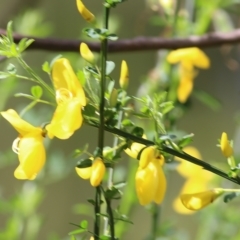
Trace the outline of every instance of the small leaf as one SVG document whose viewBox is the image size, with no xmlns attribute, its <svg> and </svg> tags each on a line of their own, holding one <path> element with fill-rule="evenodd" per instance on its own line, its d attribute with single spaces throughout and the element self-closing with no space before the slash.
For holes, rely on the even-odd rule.
<svg viewBox="0 0 240 240">
<path fill-rule="evenodd" d="M 106 75 L 108 75 L 113 71 L 115 67 L 115 63 L 112 61 L 106 61 Z"/>
<path fill-rule="evenodd" d="M 7 66 L 7 69 L 8 73 L 12 74 L 10 75 L 15 75 L 17 71 L 15 66 L 11 63 Z"/>
<path fill-rule="evenodd" d="M 118 38 L 119 37 L 115 34 L 109 34 L 108 36 L 107 34 L 107 39 L 114 41 L 116 41 Z"/>
<path fill-rule="evenodd" d="M 43 91 L 41 87 L 37 85 L 38 86 L 33 86 L 31 89 L 31 93 L 35 98 L 40 99 L 43 93 Z"/>
<path fill-rule="evenodd" d="M 227 203 L 231 201 L 235 198 L 239 196 L 240 194 L 240 193 L 239 193 L 234 192 L 230 193 L 224 196 L 224 199 L 223 199 L 225 203 Z"/>
<path fill-rule="evenodd" d="M 87 229 L 88 227 L 88 221 L 84 220 L 82 222 L 81 220 L 80 227 L 83 229 Z"/>
<path fill-rule="evenodd" d="M 7 36 L 11 43 L 15 42 L 13 41 L 12 30 L 12 26 L 13 22 L 11 20 L 9 23 L 8 21 L 7 28 Z"/>
<path fill-rule="evenodd" d="M 141 137 L 143 137 L 141 136 L 145 133 L 144 132 L 143 128 L 139 127 L 134 127 L 134 128 L 131 133 L 136 136 Z"/>
<path fill-rule="evenodd" d="M 86 168 L 92 166 L 92 160 L 90 159 L 83 159 L 79 161 L 78 160 L 77 167 L 80 168 Z"/>
<path fill-rule="evenodd" d="M 80 229 L 82 228 L 75 230 L 70 232 L 70 233 L 67 234 L 69 235 L 74 235 L 87 231 L 84 229 Z"/>
<path fill-rule="evenodd" d="M 42 66 L 42 70 L 45 72 L 49 74 L 51 73 L 51 68 L 49 62 L 45 61 Z"/>
<path fill-rule="evenodd" d="M 10 76 L 12 75 L 6 72 L 1 72 L 0 70 L 0 79 L 4 79 L 9 77 Z"/>
<path fill-rule="evenodd" d="M 134 126 L 134 123 L 129 119 L 124 119 L 121 123 L 123 127 L 127 127 Z"/>
</svg>

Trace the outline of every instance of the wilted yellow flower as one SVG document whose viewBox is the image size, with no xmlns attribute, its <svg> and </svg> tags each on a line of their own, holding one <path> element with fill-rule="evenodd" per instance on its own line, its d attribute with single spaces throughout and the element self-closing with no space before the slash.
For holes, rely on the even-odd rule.
<svg viewBox="0 0 240 240">
<path fill-rule="evenodd" d="M 101 182 L 104 176 L 106 168 L 101 158 L 96 158 L 93 163 L 92 168 L 92 173 L 90 178 L 90 182 L 93 187 L 97 187 Z"/>
<path fill-rule="evenodd" d="M 129 82 L 129 73 L 128 66 L 125 60 L 123 60 L 121 64 L 121 69 L 119 83 L 121 88 L 125 90 L 127 89 Z"/>
<path fill-rule="evenodd" d="M 227 157 L 227 158 L 232 156 L 233 154 L 233 149 L 231 145 L 229 143 L 228 137 L 226 133 L 224 132 L 223 131 L 221 138 L 220 144 L 221 150 L 224 156 Z"/>
<path fill-rule="evenodd" d="M 81 108 L 86 105 L 86 99 L 85 94 L 81 85 L 77 77 L 72 68 L 68 59 L 64 58 L 60 58 L 54 62 L 52 69 L 52 76 L 53 84 L 55 88 L 56 92 L 56 100 L 58 104 L 50 124 L 46 126 L 47 131 L 50 138 L 55 137 L 62 139 L 66 139 L 70 137 L 75 131 L 81 127 L 83 120 Z"/>
<path fill-rule="evenodd" d="M 190 194 L 185 194 L 181 195 L 181 200 L 183 204 L 187 209 L 192 210 L 199 210 L 203 208 L 211 203 L 217 198 L 224 193 L 223 189 L 217 188 L 215 189 L 214 189 L 202 192 Z"/>
<path fill-rule="evenodd" d="M 88 22 L 93 23 L 95 21 L 95 17 L 85 6 L 81 0 L 76 0 L 78 10 L 84 19 Z"/>
<path fill-rule="evenodd" d="M 0 113 L 17 131 L 19 133 L 19 137 L 13 142 L 13 151 L 18 154 L 19 161 L 20 163 L 16 170 L 15 169 L 14 176 L 18 179 L 25 179 L 32 180 L 36 177 L 38 173 L 42 168 L 44 166 L 46 157 L 45 150 L 43 143 L 43 130 L 39 127 L 35 127 L 25 121 L 19 116 L 15 110 L 11 109 Z"/>
<path fill-rule="evenodd" d="M 151 146 L 146 148 L 142 151 L 137 172 L 135 178 L 136 186 L 136 190 L 139 201 L 141 205 L 146 205 L 153 201 L 160 205 L 165 195 L 166 187 L 166 179 L 162 167 L 162 161 L 164 161 L 164 157 L 160 153 L 156 154 L 157 153 L 156 148 Z"/>
<path fill-rule="evenodd" d="M 96 63 L 95 62 L 94 56 L 92 52 L 89 48 L 87 44 L 82 42 L 80 45 L 80 53 L 83 58 L 87 61 L 92 64 Z"/>
<path fill-rule="evenodd" d="M 178 88 L 177 92 L 178 100 L 182 103 L 186 102 L 192 91 L 193 87 L 193 81 L 196 75 L 196 73 L 194 69 L 194 67 L 205 69 L 210 67 L 210 61 L 206 54 L 202 51 L 199 49 L 195 47 L 190 47 L 192 48 L 186 48 L 175 50 L 170 52 L 167 57 L 167 61 L 172 64 L 179 63 L 180 63 L 180 79 Z"/>
</svg>

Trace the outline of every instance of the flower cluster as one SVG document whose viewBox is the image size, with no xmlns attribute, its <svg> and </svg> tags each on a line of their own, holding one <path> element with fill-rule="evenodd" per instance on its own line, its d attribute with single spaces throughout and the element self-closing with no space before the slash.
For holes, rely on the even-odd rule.
<svg viewBox="0 0 240 240">
<path fill-rule="evenodd" d="M 139 166 L 137 170 L 135 178 L 136 190 L 139 201 L 141 205 L 146 205 L 153 201 L 158 204 L 161 204 L 165 195 L 166 189 L 166 179 L 162 167 L 164 163 L 164 157 L 156 147 L 157 146 L 151 146 L 147 147 L 141 144 L 137 143 L 133 143 L 130 148 L 126 149 L 125 152 L 130 156 L 136 159 L 140 153 Z"/>
<path fill-rule="evenodd" d="M 51 138 L 56 137 L 60 139 L 68 139 L 75 131 L 81 127 L 83 120 L 81 110 L 86 104 L 86 98 L 83 89 L 67 58 L 60 58 L 54 62 L 52 69 L 52 79 L 56 94 L 57 107 L 53 115 L 51 122 L 47 125 L 45 130 L 39 127 L 35 127 L 25 121 L 18 115 L 16 111 L 11 109 L 1 112 L 1 115 L 16 129 L 19 134 L 18 138 L 13 143 L 13 149 L 18 155 L 19 161 L 20 163 L 17 169 L 15 170 L 14 175 L 17 179 L 26 179 L 33 180 L 37 175 L 44 165 L 46 157 L 45 151 L 43 143 L 43 138 L 47 135 Z"/>
<path fill-rule="evenodd" d="M 206 54 L 198 48 L 196 47 L 192 47 L 190 48 L 179 49 L 177 50 L 171 51 L 167 57 L 167 61 L 172 64 L 180 63 L 179 73 L 180 77 L 179 86 L 178 84 L 177 94 L 178 100 L 182 103 L 186 102 L 186 101 L 190 95 L 193 89 L 193 83 L 195 76 L 196 78 L 197 73 L 194 67 L 205 69 L 209 68 L 210 66 L 210 61 Z"/>
</svg>

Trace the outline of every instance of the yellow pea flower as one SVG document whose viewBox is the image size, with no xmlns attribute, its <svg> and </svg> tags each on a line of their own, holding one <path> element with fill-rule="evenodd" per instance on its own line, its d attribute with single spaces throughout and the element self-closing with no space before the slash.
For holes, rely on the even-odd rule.
<svg viewBox="0 0 240 240">
<path fill-rule="evenodd" d="M 92 52 L 89 48 L 87 44 L 82 42 L 80 45 L 80 53 L 83 58 L 87 61 L 92 64 L 96 63 L 95 62 L 94 56 Z"/>
<path fill-rule="evenodd" d="M 181 200 L 183 204 L 187 209 L 192 210 L 199 210 L 205 207 L 211 203 L 217 198 L 223 194 L 224 193 L 223 189 L 217 188 L 215 189 L 214 189 L 202 192 L 190 194 L 185 194 L 181 195 Z"/>
<path fill-rule="evenodd" d="M 123 60 L 121 64 L 121 69 L 119 83 L 121 88 L 125 90 L 127 89 L 129 82 L 129 73 L 128 66 L 125 60 Z"/>
<path fill-rule="evenodd" d="M 40 170 L 41 170 L 45 163 L 46 156 L 45 149 L 43 143 L 43 130 L 39 127 L 35 127 L 25 121 L 19 116 L 15 110 L 11 109 L 0 113 L 16 130 L 19 134 L 18 138 L 14 140 L 12 148 L 14 152 L 18 154 L 19 161 L 19 165 L 15 171 L 14 176 L 18 179 L 24 179 L 33 180 L 37 175 Z"/>
<path fill-rule="evenodd" d="M 95 21 L 95 17 L 85 6 L 81 0 L 76 0 L 77 7 L 79 12 L 86 21 L 92 23 Z"/>
<path fill-rule="evenodd" d="M 165 195 L 166 187 L 166 179 L 162 169 L 162 163 L 161 161 L 165 158 L 158 158 L 156 155 L 156 148 L 152 147 L 148 147 L 144 149 L 141 155 L 138 169 L 135 178 L 137 196 L 141 205 L 146 205 L 153 201 L 159 204 L 161 203 Z"/>
<path fill-rule="evenodd" d="M 210 67 L 210 61 L 206 54 L 198 48 L 194 47 L 190 47 L 192 48 L 186 48 L 175 50 L 170 52 L 167 57 L 167 61 L 172 64 L 180 63 L 180 78 L 179 85 L 177 90 L 177 94 L 178 100 L 182 103 L 186 102 L 186 101 L 190 95 L 193 89 L 193 81 L 196 75 L 196 73 L 194 69 L 194 67 L 205 69 Z"/>
<path fill-rule="evenodd" d="M 227 157 L 227 158 L 232 156 L 233 154 L 233 149 L 231 145 L 229 143 L 228 137 L 226 133 L 224 132 L 223 131 L 221 138 L 220 144 L 221 150 L 224 156 Z"/>
<path fill-rule="evenodd" d="M 62 139 L 66 139 L 70 137 L 75 131 L 81 127 L 83 120 L 81 108 L 86 105 L 86 99 L 85 94 L 81 85 L 77 77 L 72 68 L 68 59 L 64 58 L 60 58 L 54 62 L 52 69 L 52 76 L 53 84 L 55 88 L 56 92 L 56 100 L 58 104 L 50 124 L 46 126 L 46 129 L 50 138 L 56 137 Z"/>
<path fill-rule="evenodd" d="M 93 163 L 92 168 L 92 173 L 90 178 L 90 182 L 93 187 L 97 187 L 101 182 L 104 176 L 106 168 L 101 158 L 96 158 Z"/>
</svg>

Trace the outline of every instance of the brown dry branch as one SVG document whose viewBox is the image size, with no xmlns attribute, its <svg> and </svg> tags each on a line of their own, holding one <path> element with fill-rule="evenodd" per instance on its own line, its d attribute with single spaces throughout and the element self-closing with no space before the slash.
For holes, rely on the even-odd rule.
<svg viewBox="0 0 240 240">
<path fill-rule="evenodd" d="M 143 51 L 150 50 L 173 49 L 197 46 L 195 47 L 203 48 L 223 45 L 226 44 L 236 44 L 240 42 L 240 28 L 235 30 L 227 33 L 216 32 L 207 34 L 200 36 L 191 36 L 187 38 L 179 38 L 169 39 L 158 37 L 137 37 L 130 39 L 124 39 L 116 41 L 109 42 L 109 52 L 113 53 L 118 52 Z M 58 51 L 79 52 L 79 45 L 81 42 L 81 40 L 77 40 L 54 38 L 40 38 L 32 36 L 27 36 L 15 33 L 13 34 L 16 44 L 23 38 L 30 38 L 36 40 L 30 45 L 29 49 L 33 49 L 51 51 Z M 86 42 L 92 51 L 99 52 L 100 48 L 100 44 L 93 42 Z M 7 30 L 0 29 L 0 34 L 5 35 Z"/>
</svg>

